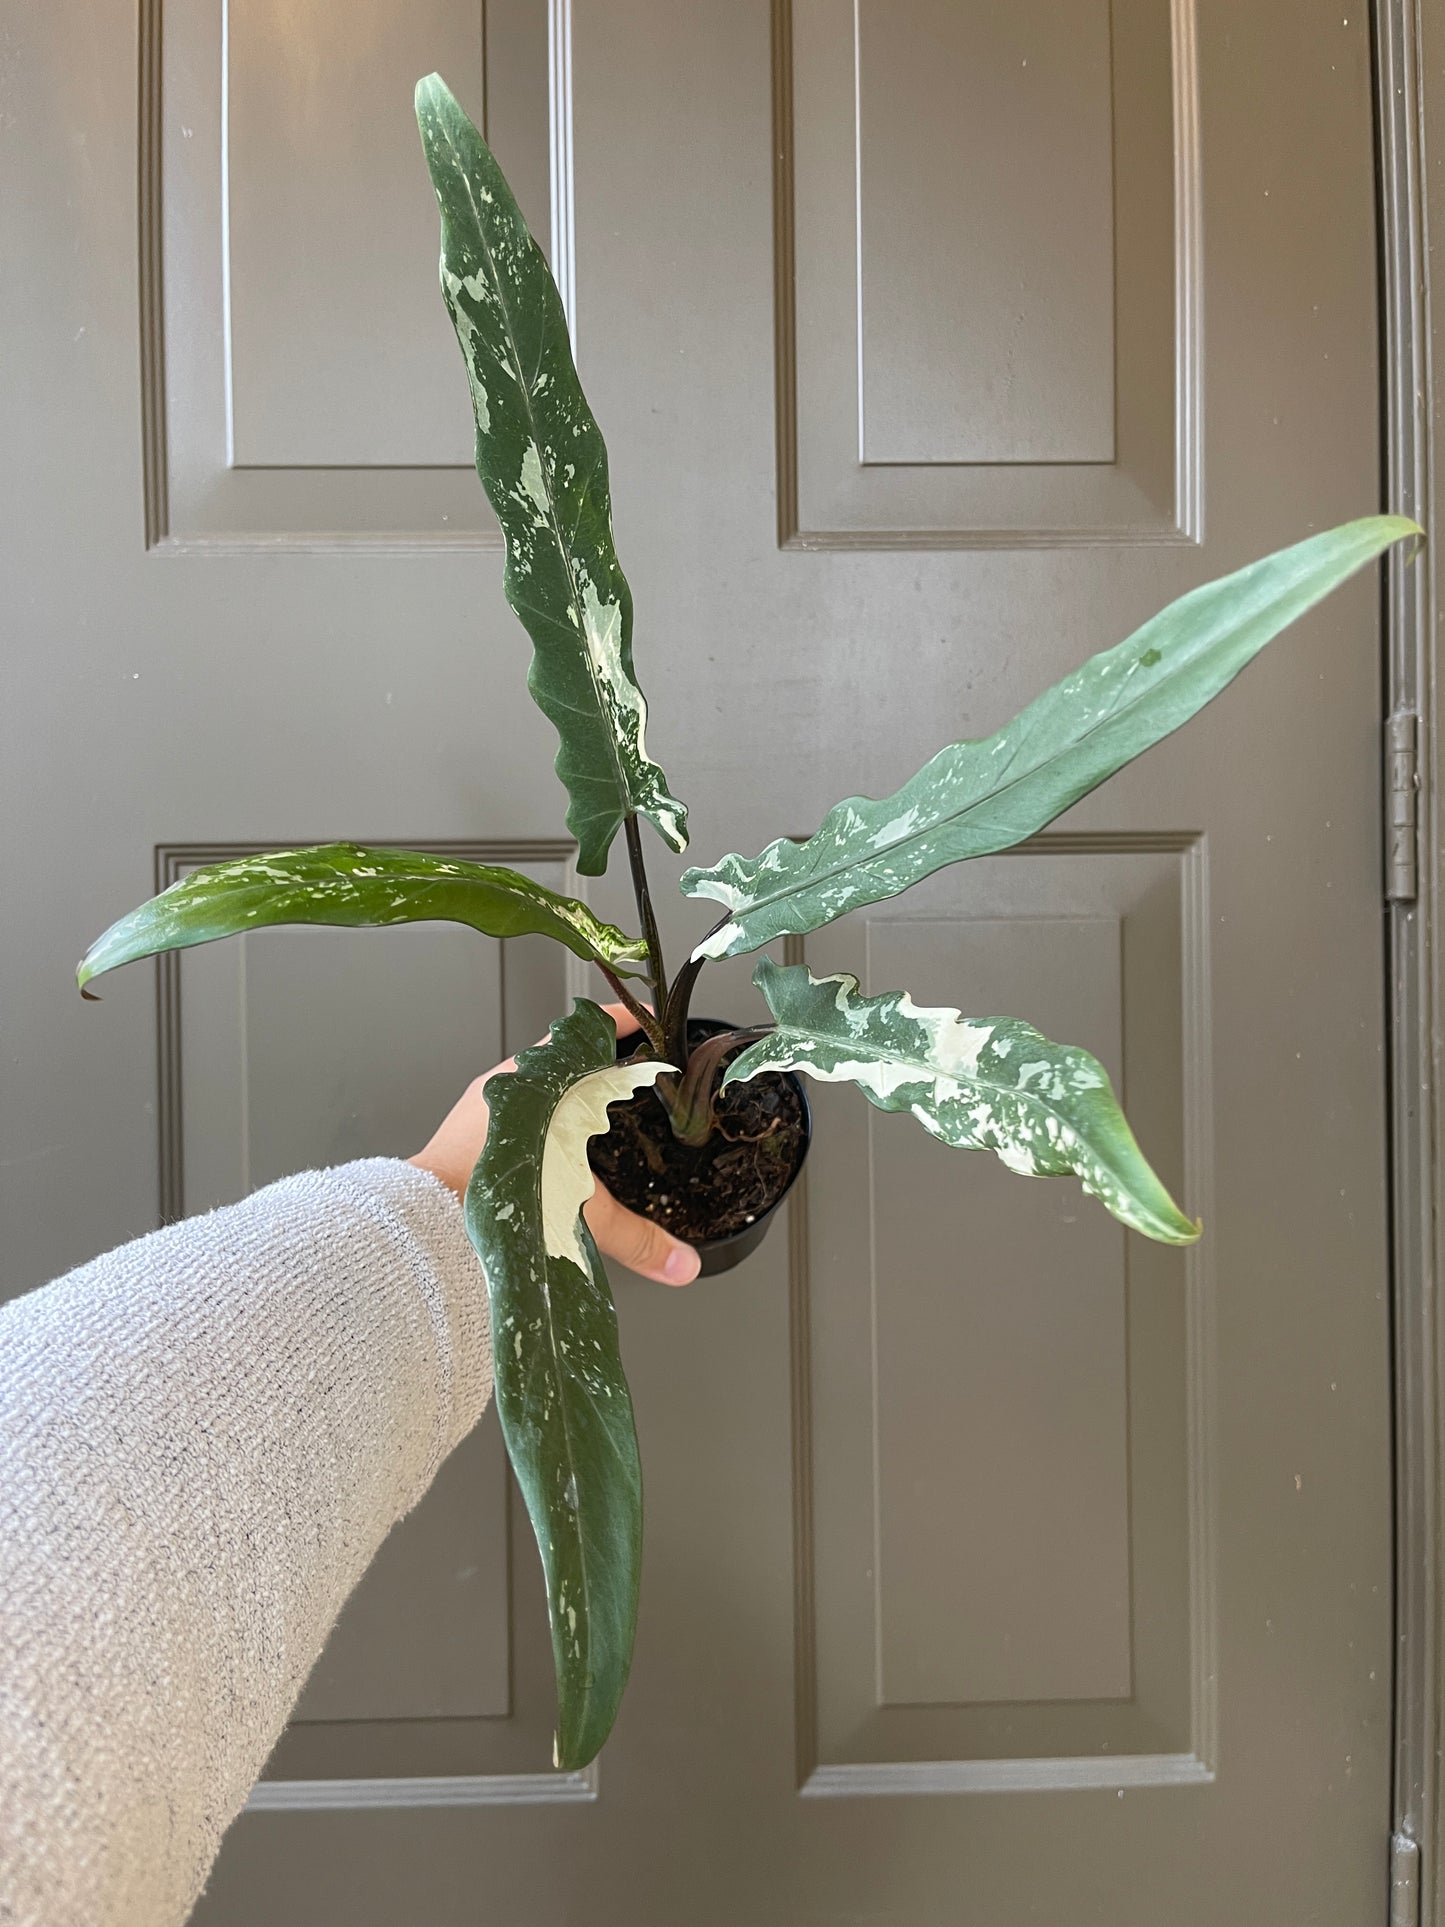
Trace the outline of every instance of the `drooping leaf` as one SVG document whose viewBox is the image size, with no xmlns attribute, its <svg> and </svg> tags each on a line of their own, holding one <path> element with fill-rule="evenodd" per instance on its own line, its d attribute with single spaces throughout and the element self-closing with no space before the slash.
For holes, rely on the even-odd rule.
<svg viewBox="0 0 1445 1927">
<path fill-rule="evenodd" d="M 1279 632 L 1391 544 L 1420 531 L 1403 518 L 1379 516 L 1327 531 L 1184 595 L 1122 643 L 1096 656 L 1049 690 L 991 738 L 954 744 L 938 753 L 902 788 L 884 800 L 852 797 L 832 808 L 817 832 L 803 844 L 780 838 L 751 860 L 732 853 L 710 868 L 691 868 L 680 879 L 683 893 L 724 903 L 729 919 L 697 947 L 694 956 L 722 957 L 752 950 L 781 935 L 807 933 L 852 910 L 899 893 L 947 864 L 1009 848 L 1031 836 L 1138 755 L 1198 713 Z"/>
<path fill-rule="evenodd" d="M 597 918 L 582 902 L 559 895 L 514 870 L 425 853 L 338 843 L 280 851 L 197 868 L 111 926 L 89 949 L 77 972 L 82 989 L 97 975 L 139 958 L 269 926 L 287 924 L 378 926 L 427 921 L 453 921 L 498 938 L 538 933 L 556 938 L 580 957 L 615 968 L 641 958 L 645 946 Z"/>
<path fill-rule="evenodd" d="M 558 1693 L 557 1765 L 574 1770 L 593 1758 L 613 1724 L 629 1670 L 636 1620 L 641 1544 L 641 1481 L 631 1402 L 620 1356 L 616 1316 L 601 1259 L 579 1212 L 596 1184 L 585 1154 L 588 1138 L 608 1129 L 607 1108 L 671 1068 L 659 1062 L 617 1065 L 613 1022 L 596 1005 L 579 998 L 571 1015 L 553 1025 L 548 1042 L 518 1055 L 516 1072 L 488 1079 L 488 1137 L 465 1196 L 466 1224 L 485 1271 L 491 1311 L 496 1399 L 507 1448 L 533 1524 L 545 1573 Z"/>
<path fill-rule="evenodd" d="M 1151 1238 L 1170 1244 L 1193 1243 L 1201 1227 L 1183 1215 L 1142 1155 L 1101 1064 L 1085 1050 L 1053 1043 L 1028 1024 L 1011 1018 L 964 1019 L 952 1008 L 919 1008 L 905 992 L 861 997 L 857 978 L 847 974 L 815 979 L 805 966 L 780 966 L 763 957 L 754 974 L 779 1027 L 734 1060 L 723 1079 L 726 1085 L 769 1071 L 797 1070 L 824 1081 L 853 1081 L 879 1109 L 911 1112 L 929 1132 L 954 1147 L 992 1150 L 1012 1171 L 1031 1176 L 1076 1175 L 1116 1218 Z"/>
<path fill-rule="evenodd" d="M 624 814 L 646 815 L 674 851 L 686 846 L 686 813 L 645 748 L 647 708 L 632 667 L 632 598 L 614 550 L 606 447 L 575 373 L 561 298 L 496 160 L 441 78 L 434 73 L 416 86 L 416 115 L 441 214 L 441 283 L 467 366 L 476 426 L 476 466 L 506 539 L 505 593 L 535 644 L 528 686 L 560 736 L 556 769 L 571 798 L 567 821 L 579 844 L 578 869 L 599 875 Z"/>
</svg>

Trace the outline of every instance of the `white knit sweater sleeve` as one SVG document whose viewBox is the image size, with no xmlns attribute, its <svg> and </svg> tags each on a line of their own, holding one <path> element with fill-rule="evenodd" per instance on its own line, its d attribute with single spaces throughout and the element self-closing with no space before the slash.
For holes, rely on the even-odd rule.
<svg viewBox="0 0 1445 1927">
<path fill-rule="evenodd" d="M 443 1460 L 478 1420 L 491 1394 L 492 1362 L 483 1278 L 454 1197 L 432 1177 L 403 1162 L 377 1159 L 284 1180 L 233 1206 L 144 1237 L 0 1309 L 0 1922 L 22 1927 L 162 1927 L 184 1921 L 341 1608 L 392 1525 L 419 1501 Z"/>
</svg>

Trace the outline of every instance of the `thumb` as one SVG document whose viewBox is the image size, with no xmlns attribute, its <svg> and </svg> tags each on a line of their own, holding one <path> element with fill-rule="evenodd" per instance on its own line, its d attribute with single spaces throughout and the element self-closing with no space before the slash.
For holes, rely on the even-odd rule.
<svg viewBox="0 0 1445 1927">
<path fill-rule="evenodd" d="M 585 1204 L 583 1215 L 601 1251 L 643 1276 L 671 1285 L 685 1285 L 697 1277 L 701 1262 L 695 1249 L 671 1236 L 662 1227 L 619 1204 L 599 1182 L 591 1199 Z"/>
</svg>

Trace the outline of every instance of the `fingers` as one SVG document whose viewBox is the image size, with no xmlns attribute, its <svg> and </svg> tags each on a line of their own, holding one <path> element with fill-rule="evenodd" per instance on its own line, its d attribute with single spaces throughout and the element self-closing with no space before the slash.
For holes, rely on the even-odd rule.
<svg viewBox="0 0 1445 1927">
<path fill-rule="evenodd" d="M 623 1207 L 599 1186 L 585 1209 L 585 1217 L 601 1250 L 641 1275 L 668 1284 L 687 1284 L 698 1275 L 700 1261 L 696 1251 L 639 1215 Z M 462 1199 L 485 1138 L 489 1114 L 484 1088 L 492 1077 L 516 1071 L 516 1059 L 509 1058 L 473 1080 L 426 1147 L 409 1162 L 431 1172 Z M 619 1002 L 603 1006 L 623 1040 L 637 1033 L 638 1025 L 625 1006 Z"/>
<path fill-rule="evenodd" d="M 672 1237 L 663 1228 L 618 1203 L 599 1183 L 583 1214 L 600 1249 L 640 1275 L 672 1286 L 691 1283 L 699 1274 L 700 1258 L 692 1247 Z M 624 1004 L 615 1002 L 601 1006 L 612 1020 L 621 1042 L 638 1033 L 639 1025 Z"/>
<path fill-rule="evenodd" d="M 671 1236 L 663 1228 L 618 1203 L 599 1183 L 583 1214 L 600 1249 L 640 1275 L 669 1285 L 685 1285 L 697 1278 L 701 1261 L 695 1249 Z M 640 1029 L 625 1005 L 615 1002 L 602 1007 L 612 1019 L 622 1041 Z"/>
<path fill-rule="evenodd" d="M 600 1249 L 642 1276 L 670 1285 L 685 1285 L 697 1278 L 701 1262 L 696 1249 L 672 1237 L 662 1227 L 622 1206 L 599 1184 L 582 1212 Z"/>
</svg>

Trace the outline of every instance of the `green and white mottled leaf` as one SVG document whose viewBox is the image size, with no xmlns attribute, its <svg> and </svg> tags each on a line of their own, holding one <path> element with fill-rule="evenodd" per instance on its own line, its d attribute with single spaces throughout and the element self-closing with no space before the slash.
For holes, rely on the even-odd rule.
<svg viewBox="0 0 1445 1927">
<path fill-rule="evenodd" d="M 491 152 L 439 76 L 432 74 L 416 87 L 416 115 L 441 214 L 441 282 L 469 375 L 476 428 L 476 466 L 506 540 L 505 593 L 535 644 L 528 686 L 561 738 L 555 767 L 571 798 L 567 821 L 579 844 L 578 869 L 599 875 L 626 813 L 646 815 L 674 851 L 686 847 L 686 813 L 646 750 L 647 707 L 632 666 L 632 598 L 614 550 L 606 447 L 575 372 L 562 304 L 549 269 Z"/>
<path fill-rule="evenodd" d="M 274 925 L 305 924 L 362 927 L 428 921 L 455 921 L 497 938 L 539 933 L 557 939 L 582 958 L 618 969 L 644 956 L 643 942 L 598 919 L 582 902 L 558 894 L 511 869 L 418 852 L 340 843 L 279 851 L 197 868 L 111 926 L 89 949 L 77 972 L 82 989 L 98 975 L 136 959 Z"/>
<path fill-rule="evenodd" d="M 754 974 L 779 1027 L 734 1059 L 723 1080 L 726 1085 L 769 1071 L 797 1070 L 824 1081 L 854 1081 L 878 1109 L 911 1112 L 933 1135 L 959 1148 L 992 1150 L 1013 1171 L 1030 1176 L 1073 1175 L 1121 1221 L 1157 1241 L 1184 1245 L 1197 1239 L 1201 1227 L 1182 1214 L 1138 1148 L 1102 1065 L 1084 1049 L 1052 1043 L 1027 1023 L 1009 1018 L 964 1019 L 952 1008 L 919 1008 L 905 992 L 861 997 L 857 978 L 847 974 L 815 979 L 805 966 L 780 966 L 763 957 Z"/>
<path fill-rule="evenodd" d="M 616 1315 L 602 1262 L 579 1212 L 596 1184 L 586 1156 L 587 1140 L 608 1129 L 607 1108 L 671 1068 L 663 1063 L 616 1064 L 614 1025 L 597 1005 L 579 998 L 571 1015 L 553 1025 L 548 1042 L 519 1054 L 516 1071 L 488 1079 L 488 1137 L 465 1196 L 466 1224 L 485 1273 L 491 1310 L 496 1399 L 506 1444 L 535 1531 L 545 1573 L 559 1703 L 555 1762 L 572 1770 L 592 1760 L 612 1727 L 628 1675 L 635 1632 L 642 1534 L 641 1478 L 630 1397 L 620 1358 Z"/>
<path fill-rule="evenodd" d="M 1392 544 L 1421 531 L 1403 518 L 1378 516 L 1325 532 L 1184 595 L 1120 644 L 1098 655 L 1038 698 L 993 737 L 947 746 L 898 791 L 882 801 L 854 796 L 835 806 L 807 842 L 779 839 L 751 860 L 732 853 L 710 868 L 689 868 L 680 880 L 683 893 L 725 904 L 729 918 L 697 947 L 694 956 L 721 957 L 752 950 L 782 935 L 807 933 L 859 907 L 898 894 L 947 864 L 1009 848 L 1035 833 L 1138 755 L 1187 721 L 1224 688 L 1275 635 Z"/>
</svg>

